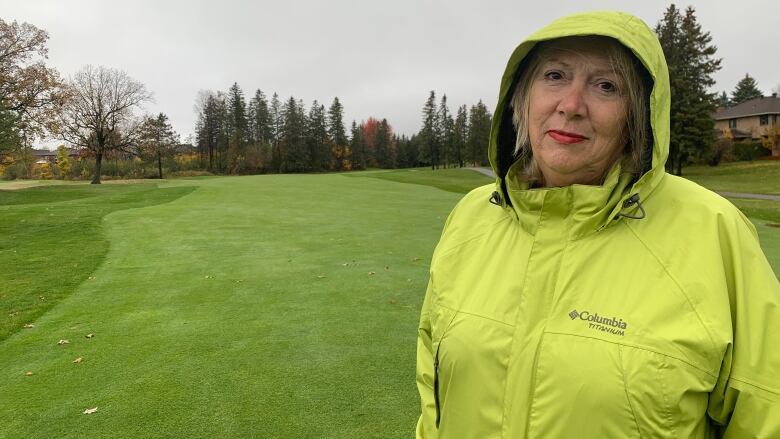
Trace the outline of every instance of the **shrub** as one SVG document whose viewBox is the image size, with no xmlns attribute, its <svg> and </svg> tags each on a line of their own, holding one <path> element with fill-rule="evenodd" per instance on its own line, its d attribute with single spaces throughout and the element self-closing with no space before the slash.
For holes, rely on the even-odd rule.
<svg viewBox="0 0 780 439">
<path fill-rule="evenodd" d="M 752 161 L 771 154 L 771 151 L 767 150 L 760 142 L 738 142 L 734 143 L 733 154 L 738 161 Z"/>
<path fill-rule="evenodd" d="M 28 178 L 30 174 L 27 166 L 23 161 L 19 161 L 11 164 L 5 167 L 2 177 L 7 180 L 13 180 L 17 179 Z"/>
</svg>

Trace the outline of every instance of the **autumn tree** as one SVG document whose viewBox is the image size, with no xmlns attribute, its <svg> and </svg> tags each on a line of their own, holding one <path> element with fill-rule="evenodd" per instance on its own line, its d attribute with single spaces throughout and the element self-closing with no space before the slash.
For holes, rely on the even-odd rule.
<svg viewBox="0 0 780 439">
<path fill-rule="evenodd" d="M 63 145 L 59 145 L 56 151 L 56 165 L 59 172 L 60 178 L 66 179 L 70 173 L 72 165 L 68 149 Z"/>
<path fill-rule="evenodd" d="M 163 113 L 159 113 L 156 117 L 151 116 L 145 117 L 139 129 L 138 144 L 138 152 L 141 157 L 145 159 L 152 159 L 156 161 L 158 168 L 158 177 L 163 180 L 163 173 L 162 162 L 163 158 L 172 156 L 179 141 L 179 136 L 168 121 L 168 117 Z"/>
<path fill-rule="evenodd" d="M 670 148 L 667 170 L 681 176 L 683 165 L 692 159 L 699 158 L 706 154 L 714 140 L 714 122 L 711 116 L 715 109 L 716 102 L 715 95 L 708 91 L 714 84 L 713 74 L 720 69 L 721 60 L 714 57 L 717 49 L 711 42 L 712 38 L 709 33 L 703 31 L 695 16 L 695 10 L 689 6 L 683 14 L 673 3 L 667 9 L 655 29 L 662 47 L 669 69 L 671 96 Z"/>
<path fill-rule="evenodd" d="M 737 105 L 752 99 L 763 97 L 763 93 L 758 88 L 756 80 L 748 74 L 746 73 L 744 78 L 741 79 L 737 84 L 731 96 L 732 105 Z"/>
<path fill-rule="evenodd" d="M 108 151 L 129 148 L 137 140 L 138 124 L 133 112 L 146 102 L 153 98 L 144 85 L 128 76 L 125 72 L 111 68 L 86 66 L 72 77 L 67 86 L 68 98 L 62 109 L 60 135 L 66 141 L 75 146 L 88 149 L 95 156 L 95 169 L 91 184 L 100 184 L 102 158 Z"/>
<path fill-rule="evenodd" d="M 56 70 L 45 65 L 48 50 L 46 46 L 49 34 L 29 23 L 7 22 L 0 18 L 0 148 L 16 147 L 20 144 L 29 147 L 35 137 L 43 135 L 56 125 L 58 110 L 64 96 L 63 84 Z"/>
<path fill-rule="evenodd" d="M 2 156 L 13 152 L 20 142 L 20 137 L 18 129 L 18 119 L 15 113 L 2 106 L 0 102 L 0 160 L 2 160 Z"/>
</svg>

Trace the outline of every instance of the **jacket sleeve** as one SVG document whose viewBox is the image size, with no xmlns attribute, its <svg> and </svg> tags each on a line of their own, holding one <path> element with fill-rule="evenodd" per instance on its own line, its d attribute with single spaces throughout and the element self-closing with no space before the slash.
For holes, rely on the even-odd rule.
<svg viewBox="0 0 780 439">
<path fill-rule="evenodd" d="M 780 438 L 780 285 L 777 278 L 760 248 L 754 227 L 743 216 L 741 221 L 728 237 L 721 236 L 721 242 L 728 242 L 730 256 L 724 256 L 724 267 L 727 273 L 731 319 L 732 343 L 726 350 L 716 385 L 709 398 L 708 414 L 718 427 L 718 438 Z"/>
<path fill-rule="evenodd" d="M 435 400 L 433 392 L 434 372 L 432 346 L 430 311 L 430 304 L 433 294 L 432 279 L 429 281 L 422 308 L 418 330 L 417 347 L 416 381 L 421 401 L 422 413 L 418 420 L 416 428 L 416 439 L 435 439 L 437 435 L 434 425 L 436 413 Z"/>
</svg>

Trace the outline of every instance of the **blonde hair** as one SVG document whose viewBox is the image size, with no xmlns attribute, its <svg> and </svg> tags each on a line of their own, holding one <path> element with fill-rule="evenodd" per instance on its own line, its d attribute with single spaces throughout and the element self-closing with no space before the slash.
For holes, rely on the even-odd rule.
<svg viewBox="0 0 780 439">
<path fill-rule="evenodd" d="M 649 93 L 650 86 L 646 77 L 646 71 L 632 53 L 614 38 L 596 36 L 566 37 L 598 40 L 607 44 L 606 53 L 613 70 L 621 79 L 623 85 L 619 91 L 627 100 L 626 128 L 627 140 L 621 159 L 622 172 L 634 174 L 638 177 L 643 167 L 643 152 L 650 137 L 650 129 L 648 125 Z M 534 158 L 530 143 L 528 122 L 530 107 L 530 89 L 542 66 L 556 48 L 556 40 L 538 43 L 525 58 L 527 65 L 523 69 L 515 86 L 510 104 L 513 110 L 513 122 L 516 133 L 514 157 L 523 164 L 520 178 L 531 186 L 544 185 L 544 179 Z M 601 179 L 606 177 L 607 169 Z"/>
</svg>

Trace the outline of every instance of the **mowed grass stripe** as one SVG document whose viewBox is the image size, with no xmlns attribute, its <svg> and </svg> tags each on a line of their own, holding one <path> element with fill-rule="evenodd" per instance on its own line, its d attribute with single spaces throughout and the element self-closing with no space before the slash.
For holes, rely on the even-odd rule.
<svg viewBox="0 0 780 439">
<path fill-rule="evenodd" d="M 155 183 L 131 185 L 64 185 L 0 192 L 0 294 L 0 341 L 34 320 L 71 293 L 92 274 L 105 257 L 109 244 L 103 232 L 102 219 L 111 212 L 168 202 L 191 192 L 195 187 L 183 186 L 159 189 Z"/>
<path fill-rule="evenodd" d="M 461 196 L 428 187 L 337 175 L 292 176 L 283 175 L 202 180 L 198 190 L 167 204 L 112 213 L 105 220 L 111 247 L 103 265 L 78 290 L 37 321 L 35 328 L 18 332 L 0 345 L 0 374 L 3 390 L 0 400 L 0 437 L 410 437 L 419 408 L 414 381 L 415 336 L 430 256 L 448 212 Z M 97 414 L 83 415 L 82 410 L 97 406 Z M 70 345 L 57 346 L 59 339 L 70 339 Z M 171 182 L 172 188 L 193 183 Z"/>
</svg>

